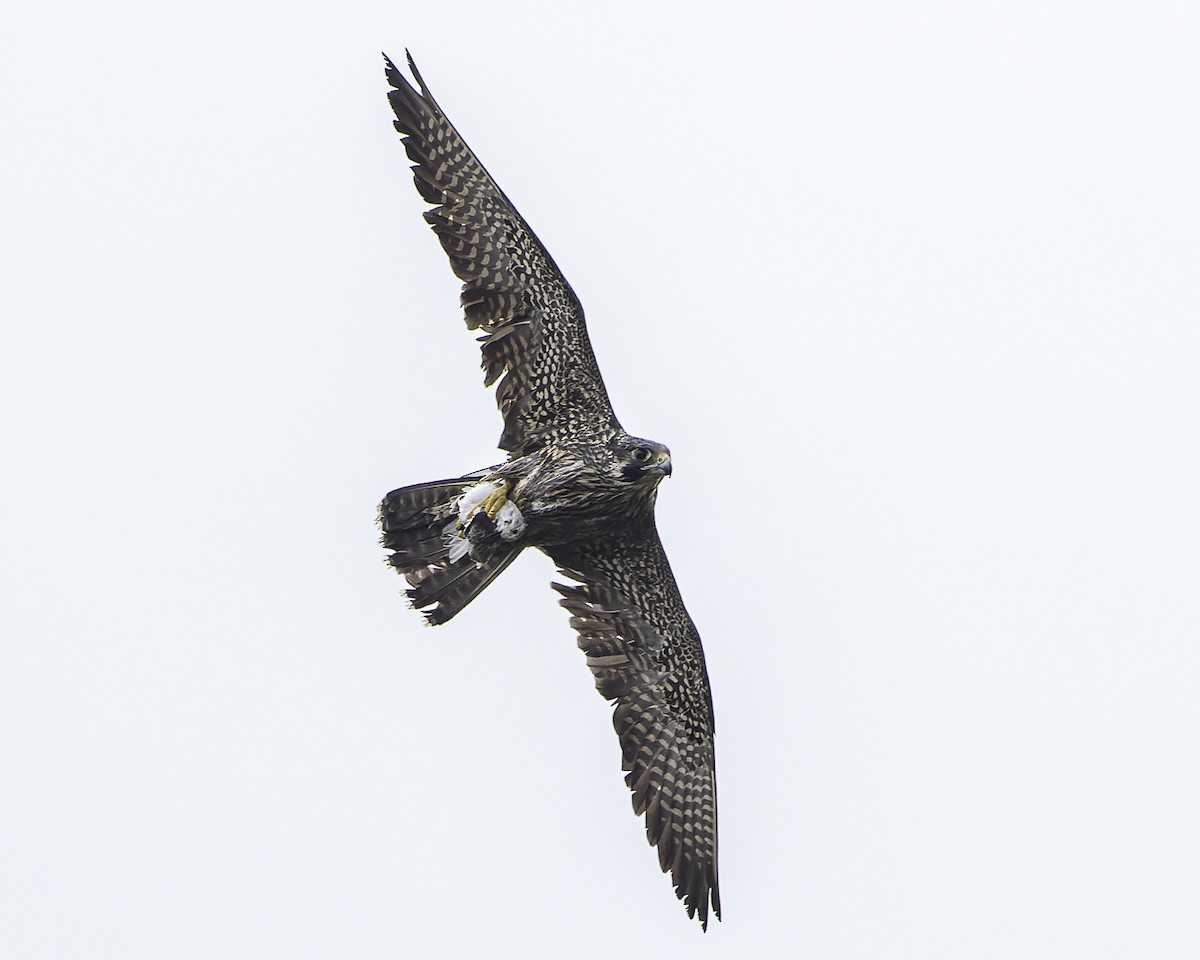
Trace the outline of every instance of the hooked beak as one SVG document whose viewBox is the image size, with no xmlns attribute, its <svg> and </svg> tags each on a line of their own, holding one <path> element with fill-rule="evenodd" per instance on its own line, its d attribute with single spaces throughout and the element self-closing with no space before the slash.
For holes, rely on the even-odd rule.
<svg viewBox="0 0 1200 960">
<path fill-rule="evenodd" d="M 669 453 L 661 453 L 654 463 L 645 468 L 647 473 L 660 476 L 671 476 L 672 472 L 672 463 Z"/>
</svg>

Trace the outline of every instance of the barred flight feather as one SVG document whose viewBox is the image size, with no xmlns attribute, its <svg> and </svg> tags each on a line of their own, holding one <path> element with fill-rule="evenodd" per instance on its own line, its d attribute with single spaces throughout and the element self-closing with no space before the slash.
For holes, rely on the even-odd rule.
<svg viewBox="0 0 1200 960">
<path fill-rule="evenodd" d="M 418 92 L 385 56 L 395 128 L 403 136 L 405 149 L 413 163 L 414 181 L 423 200 L 437 205 L 425 214 L 463 284 L 462 298 L 468 327 L 495 331 L 516 323 L 526 324 L 525 332 L 510 342 L 505 352 L 488 357 L 485 344 L 485 367 L 490 384 L 506 372 L 515 381 L 508 402 L 500 448 L 524 454 L 561 433 L 601 433 L 618 427 L 587 335 L 582 307 L 552 258 L 437 105 L 410 57 L 408 62 L 419 87 Z M 537 404 L 525 402 L 529 395 L 537 395 Z M 588 400 L 581 404 L 571 392 Z"/>
<path fill-rule="evenodd" d="M 571 619 L 601 695 L 615 702 L 614 725 L 622 748 L 622 762 L 636 815 L 645 815 L 648 841 L 658 848 L 660 867 L 668 873 L 690 913 L 706 927 L 710 905 L 714 916 L 721 916 L 717 877 L 716 795 L 711 698 L 698 635 L 684 608 L 665 554 L 652 527 L 648 530 L 625 531 L 583 542 L 545 548 L 564 573 L 580 585 L 554 584 Z"/>
</svg>

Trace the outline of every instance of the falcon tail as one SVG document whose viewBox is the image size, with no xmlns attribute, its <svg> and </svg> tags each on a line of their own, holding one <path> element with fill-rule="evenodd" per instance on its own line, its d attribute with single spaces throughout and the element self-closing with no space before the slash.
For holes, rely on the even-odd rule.
<svg viewBox="0 0 1200 960">
<path fill-rule="evenodd" d="M 415 485 L 391 491 L 379 506 L 379 523 L 382 529 L 381 544 L 392 551 L 387 562 L 405 577 L 411 587 L 406 592 L 414 608 L 421 610 L 429 623 L 436 625 L 450 620 L 486 588 L 515 558 L 523 547 L 499 543 L 487 557 L 478 563 L 452 549 L 455 539 L 451 532 L 459 516 L 458 503 L 465 490 L 478 481 L 477 475 Z"/>
</svg>

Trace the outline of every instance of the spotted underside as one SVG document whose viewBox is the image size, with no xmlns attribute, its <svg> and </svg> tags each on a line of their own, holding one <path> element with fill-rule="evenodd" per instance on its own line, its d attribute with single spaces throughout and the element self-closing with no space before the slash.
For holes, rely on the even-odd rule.
<svg viewBox="0 0 1200 960">
<path fill-rule="evenodd" d="M 556 584 L 600 693 L 614 704 L 614 721 L 635 812 L 645 818 L 646 832 L 687 911 L 706 928 L 710 913 L 719 918 L 716 792 L 712 701 L 699 635 L 683 603 L 653 522 L 654 485 L 629 483 L 629 503 L 599 514 L 583 479 L 558 501 L 563 517 L 590 517 L 589 525 L 537 541 L 538 517 L 520 515 L 519 529 L 500 492 L 493 495 L 493 480 L 521 467 L 518 458 L 533 454 L 555 465 L 559 447 L 601 452 L 631 442 L 615 418 L 587 336 L 582 307 L 548 253 L 436 104 L 409 58 L 419 91 L 387 60 L 389 96 L 421 196 L 434 207 L 425 214 L 463 284 L 462 303 L 468 328 L 480 331 L 485 383 L 498 383 L 496 398 L 505 423 L 499 446 L 511 454 L 507 465 L 462 477 L 394 490 L 380 506 L 380 520 L 391 564 L 409 580 L 409 598 L 433 624 L 448 621 L 485 588 L 527 545 L 547 552 L 574 585 Z M 492 522 L 497 534 L 486 545 L 470 539 Z M 631 477 L 643 469 L 630 462 Z"/>
</svg>

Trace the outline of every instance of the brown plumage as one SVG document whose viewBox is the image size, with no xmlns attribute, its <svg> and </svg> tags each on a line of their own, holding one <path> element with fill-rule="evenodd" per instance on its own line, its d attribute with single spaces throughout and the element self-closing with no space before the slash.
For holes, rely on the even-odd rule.
<svg viewBox="0 0 1200 960">
<path fill-rule="evenodd" d="M 647 835 L 688 910 L 706 928 L 710 909 L 719 918 L 716 799 L 712 704 L 700 637 L 684 606 L 654 524 L 657 485 L 672 469 L 666 446 L 627 435 L 613 413 L 587 334 L 581 305 L 550 256 L 441 111 L 409 57 L 418 92 L 385 56 L 391 102 L 421 197 L 435 206 L 425 214 L 464 285 L 461 299 L 468 328 L 480 331 L 486 385 L 494 384 L 505 426 L 499 444 L 511 457 L 498 466 L 456 478 L 395 489 L 380 504 L 380 520 L 389 563 L 408 579 L 410 602 L 434 625 L 450 620 L 496 578 L 527 545 L 542 549 L 577 586 L 556 584 L 600 693 L 615 703 L 614 720 L 635 812 L 645 817 Z"/>
</svg>

